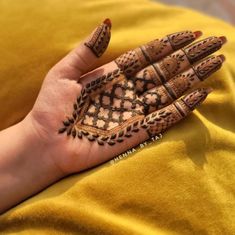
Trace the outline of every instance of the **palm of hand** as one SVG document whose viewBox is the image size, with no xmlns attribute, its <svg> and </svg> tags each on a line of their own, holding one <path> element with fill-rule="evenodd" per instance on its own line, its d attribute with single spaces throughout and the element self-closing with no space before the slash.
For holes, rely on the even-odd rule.
<svg viewBox="0 0 235 235">
<path fill-rule="evenodd" d="M 76 172 L 93 166 L 103 162 L 149 138 L 164 131 L 187 115 L 194 108 L 205 99 L 209 89 L 198 89 L 180 100 L 177 100 L 182 94 L 220 68 L 223 61 L 223 56 L 211 57 L 191 67 L 196 61 L 219 49 L 223 43 L 223 38 L 210 38 L 181 50 L 180 49 L 197 38 L 197 33 L 185 32 L 173 34 L 160 40 L 153 41 L 141 47 L 123 54 L 114 61 L 102 67 L 104 68 L 101 74 L 98 69 L 83 75 L 80 81 L 66 77 L 63 69 L 58 73 L 53 69 L 48 74 L 31 114 L 33 120 L 40 136 L 49 147 L 50 151 L 49 155 L 64 172 L 69 173 Z M 110 25 L 104 23 L 96 30 L 86 44 L 89 48 L 82 45 L 85 58 L 90 48 L 96 56 L 100 56 L 108 44 Z M 73 77 L 77 72 L 73 65 L 64 70 Z M 100 50 L 96 42 L 103 39 Z M 58 135 L 58 128 L 60 133 L 67 133 L 67 135 Z M 58 67 L 63 67 L 64 61 Z M 57 75 L 62 74 L 63 79 Z M 65 64 L 69 63 L 65 59 Z"/>
</svg>

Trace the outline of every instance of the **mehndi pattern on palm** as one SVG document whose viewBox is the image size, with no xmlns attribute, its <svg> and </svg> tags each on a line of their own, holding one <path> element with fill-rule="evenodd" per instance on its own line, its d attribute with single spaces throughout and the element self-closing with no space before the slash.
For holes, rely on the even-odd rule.
<svg viewBox="0 0 235 235">
<path fill-rule="evenodd" d="M 113 145 L 119 142 L 123 142 L 125 138 L 129 138 L 141 129 L 145 129 L 150 137 L 162 132 L 183 118 L 205 99 L 211 89 L 202 88 L 194 91 L 182 98 L 178 99 L 186 92 L 196 84 L 202 81 L 220 68 L 224 60 L 224 55 L 212 56 L 201 61 L 199 60 L 218 50 L 225 42 L 224 37 L 211 37 L 187 46 L 199 36 L 200 32 L 185 31 L 169 35 L 160 40 L 155 40 L 133 50 L 129 51 L 118 57 L 115 61 L 117 65 L 117 69 L 94 80 L 86 84 L 81 93 L 74 104 L 74 110 L 71 116 L 67 120 L 63 121 L 63 127 L 59 129 L 59 133 L 66 132 L 68 136 L 77 137 L 81 139 L 84 137 L 91 141 L 96 141 L 100 145 L 108 144 Z M 104 31 L 108 29 L 102 26 Z M 103 31 L 102 35 L 107 35 Z M 96 34 L 96 39 L 100 36 Z"/>
</svg>

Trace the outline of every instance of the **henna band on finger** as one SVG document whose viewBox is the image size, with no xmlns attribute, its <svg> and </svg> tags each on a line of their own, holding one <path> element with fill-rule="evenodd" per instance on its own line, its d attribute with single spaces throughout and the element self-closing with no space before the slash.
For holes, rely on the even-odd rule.
<svg viewBox="0 0 235 235">
<path fill-rule="evenodd" d="M 210 54 L 211 54 L 221 48 L 221 46 L 226 42 L 220 38 L 216 37 L 211 37 L 195 43 L 183 49 L 181 49 L 173 53 L 162 60 L 154 64 L 153 64 L 156 72 L 155 75 L 156 79 L 154 80 L 157 81 L 157 85 L 158 85 L 162 84 L 186 69 L 186 68 L 190 67 L 192 63 L 194 63 Z"/>
<path fill-rule="evenodd" d="M 145 92 L 141 96 L 141 101 L 146 104 L 144 105 L 145 109 L 145 114 L 148 114 L 160 108 L 162 108 L 170 103 L 174 100 L 178 98 L 191 88 L 201 81 L 202 81 L 221 68 L 223 61 L 224 63 L 225 57 L 222 55 L 218 56 L 212 56 L 202 61 L 196 65 L 184 72 L 174 77 L 164 84 L 160 86 L 151 89 Z"/>
<path fill-rule="evenodd" d="M 160 40 L 157 39 L 150 42 L 133 50 L 127 52 L 118 57 L 115 61 L 119 68 L 124 71 L 125 75 L 128 77 L 130 77 L 139 71 L 146 66 L 158 60 L 171 53 L 176 49 L 184 46 L 192 42 L 196 37 L 196 35 L 190 31 L 184 31 L 178 33 L 172 34 L 165 37 Z"/>
</svg>

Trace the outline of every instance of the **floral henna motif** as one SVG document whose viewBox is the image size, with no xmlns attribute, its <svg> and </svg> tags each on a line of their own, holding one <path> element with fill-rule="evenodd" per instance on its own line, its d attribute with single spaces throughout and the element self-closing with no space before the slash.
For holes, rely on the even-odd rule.
<svg viewBox="0 0 235 235">
<path fill-rule="evenodd" d="M 86 86 L 82 91 L 76 102 L 73 106 L 74 110 L 71 117 L 68 117 L 67 120 L 63 121 L 63 127 L 57 132 L 62 133 L 67 133 L 68 136 L 76 137 L 81 139 L 85 137 L 90 141 L 96 141 L 100 145 L 108 144 L 113 145 L 116 143 L 124 141 L 124 139 L 130 137 L 141 129 L 145 129 L 149 135 L 151 137 L 163 131 L 186 115 L 188 111 L 192 109 L 205 98 L 208 90 L 204 89 L 199 89 L 180 100 L 168 106 L 145 117 L 144 110 L 145 106 L 143 102 L 132 92 L 134 88 L 132 84 L 126 78 L 121 70 L 118 69 L 89 83 Z M 159 94 L 156 98 L 155 102 L 163 102 Z M 113 100 L 114 98 L 118 98 L 118 105 L 116 108 Z M 109 97 L 105 102 L 103 99 L 105 96 Z M 127 97 L 122 92 L 124 91 L 128 93 Z M 109 96 L 107 94 L 108 89 L 110 91 Z M 124 104 L 127 100 L 130 104 Z M 111 102 L 108 104 L 104 103 L 107 101 Z M 103 112 L 106 109 L 108 113 Z M 121 96 L 116 96 L 117 93 Z M 130 91 L 132 95 L 129 94 Z"/>
<path fill-rule="evenodd" d="M 160 78 L 156 75 L 156 71 L 152 64 L 151 66 L 149 66 L 142 70 L 133 78 L 132 79 L 133 82 L 136 88 L 136 92 L 139 94 L 140 94 L 149 89 L 162 83 L 158 79 Z"/>
<path fill-rule="evenodd" d="M 107 47 L 109 43 L 111 35 L 110 31 L 111 27 L 111 21 L 108 19 L 106 19 L 101 25 L 97 27 L 90 40 L 89 41 L 84 43 L 86 46 L 90 48 L 97 57 L 99 57 L 103 54 Z"/>
<path fill-rule="evenodd" d="M 85 138 L 90 141 L 94 141 L 101 145 L 107 144 L 112 146 L 116 143 L 123 142 L 125 138 L 130 138 L 133 134 L 141 129 L 145 129 L 150 137 L 166 130 L 167 128 L 180 120 L 204 100 L 209 91 L 208 89 L 200 89 L 169 105 L 176 98 L 183 92 L 189 88 L 195 83 L 204 79 L 219 68 L 224 60 L 222 56 L 210 58 L 192 67 L 190 70 L 164 83 L 166 77 L 175 75 L 182 69 L 184 62 L 189 58 L 185 55 L 192 52 L 186 50 L 179 53 L 174 53 L 161 62 L 161 66 L 157 67 L 151 62 L 162 57 L 180 45 L 184 45 L 195 39 L 195 34 L 189 32 L 170 35 L 160 41 L 156 40 L 134 50 L 126 53 L 115 60 L 119 68 L 86 84 L 73 106 L 73 113 L 63 121 L 63 126 L 58 131 L 59 134 L 65 133 L 69 136 L 80 139 Z M 98 27 L 90 40 L 86 45 L 93 51 L 96 56 L 100 56 L 106 48 L 110 37 L 110 22 L 106 20 L 102 25 Z M 136 79 L 130 79 L 130 76 L 148 64 L 152 64 L 143 70 L 143 76 Z M 147 90 L 159 83 L 163 84 L 154 91 L 150 90 L 139 97 L 137 92 Z M 166 76 L 164 78 L 161 71 L 165 71 Z M 153 112 L 157 109 L 161 108 L 161 110 Z M 204 54 L 208 53 L 205 49 Z M 199 57 L 202 55 L 198 52 Z"/>
<path fill-rule="evenodd" d="M 118 142 L 122 142 L 125 137 L 131 137 L 133 132 L 138 132 L 138 121 L 143 119 L 143 109 L 134 91 L 134 87 L 132 82 L 127 80 L 121 70 L 117 69 L 112 72 L 107 74 L 87 84 L 81 93 L 73 107 L 74 109 L 72 116 L 63 122 L 63 126 L 59 131 L 59 133 L 66 133 L 74 137 L 83 138 L 84 135 L 89 141 L 97 141 L 101 146 L 105 143 L 112 145 Z"/>
<path fill-rule="evenodd" d="M 146 115 L 156 110 L 166 106 L 167 105 L 174 100 L 164 86 L 160 86 L 156 89 L 147 91 L 141 96 L 141 99 L 140 99 L 143 104 L 144 108 L 144 114 Z"/>
</svg>

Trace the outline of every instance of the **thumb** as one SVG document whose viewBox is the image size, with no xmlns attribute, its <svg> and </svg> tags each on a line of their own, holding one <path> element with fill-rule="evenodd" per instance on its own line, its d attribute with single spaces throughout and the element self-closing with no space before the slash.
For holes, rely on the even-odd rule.
<svg viewBox="0 0 235 235">
<path fill-rule="evenodd" d="M 70 52 L 52 68 L 52 71 L 55 72 L 57 76 L 65 78 L 74 79 L 78 79 L 82 74 L 86 73 L 89 69 L 102 55 L 105 51 L 108 46 L 110 40 L 111 34 L 111 23 L 110 19 L 106 19 L 106 20 L 93 30 L 93 31 L 78 47 L 74 49 Z"/>
</svg>

